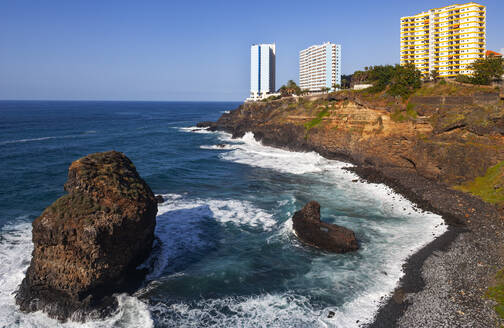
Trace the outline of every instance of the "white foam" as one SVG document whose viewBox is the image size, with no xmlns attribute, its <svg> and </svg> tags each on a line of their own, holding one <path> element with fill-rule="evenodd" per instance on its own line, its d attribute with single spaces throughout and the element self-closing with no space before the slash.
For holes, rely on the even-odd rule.
<svg viewBox="0 0 504 328">
<path fill-rule="evenodd" d="M 19 311 L 14 299 L 15 293 L 24 276 L 30 262 L 33 245 L 31 241 L 31 224 L 25 221 L 5 225 L 0 231 L 0 276 L 0 326 L 5 327 L 40 328 L 65 327 L 69 328 L 76 327 L 102 328 L 109 327 L 153 327 L 154 325 L 146 304 L 134 297 L 123 295 L 117 297 L 119 305 L 117 312 L 105 320 L 92 320 L 83 324 L 70 321 L 63 324 L 41 312 L 25 314 Z"/>
<path fill-rule="evenodd" d="M 90 134 L 96 134 L 96 131 L 92 130 L 88 131 L 86 131 L 81 134 L 70 135 L 56 136 L 51 136 L 35 138 L 30 138 L 13 140 L 9 140 L 1 142 L 0 141 L 0 145 L 23 143 L 41 141 L 56 139 L 62 139 L 73 138 L 82 136 Z"/>
<path fill-rule="evenodd" d="M 40 141 L 53 139 L 58 138 L 54 136 L 50 136 L 48 137 L 33 138 L 27 139 L 9 140 L 8 141 L 0 142 L 0 145 L 10 144 L 17 143 L 23 143 L 36 141 Z"/>
<path fill-rule="evenodd" d="M 361 228 L 367 230 L 366 234 L 375 239 L 370 243 L 374 249 L 365 246 L 358 251 L 361 258 L 356 259 L 359 265 L 358 272 L 348 273 L 366 277 L 369 281 L 359 282 L 366 285 L 365 292 L 338 308 L 327 308 L 321 318 L 327 325 L 341 327 L 356 327 L 371 320 L 382 302 L 389 297 L 403 275 L 402 266 L 408 257 L 447 230 L 440 215 L 427 212 L 419 212 L 412 203 L 383 184 L 371 184 L 359 181 L 356 174 L 343 169 L 352 165 L 343 162 L 328 160 L 313 152 L 302 153 L 292 152 L 263 145 L 255 140 L 252 133 L 246 133 L 234 150 L 219 155 L 222 159 L 252 166 L 266 168 L 293 174 L 312 174 L 327 186 L 327 201 L 340 204 L 341 210 L 347 207 L 349 211 L 362 208 L 362 215 L 370 215 L 366 212 L 375 211 L 375 216 L 395 218 L 403 221 L 399 224 L 393 220 L 389 222 L 367 220 L 361 223 Z M 334 287 L 344 280 L 345 272 L 335 273 L 334 264 L 326 259 L 313 261 L 311 270 L 307 275 L 307 280 L 323 277 L 324 283 L 329 282 L 328 288 Z M 291 219 L 284 223 L 279 232 L 284 238 L 293 232 Z M 375 258 L 379 256 L 379 262 L 361 263 L 363 258 Z M 219 138 L 224 142 L 230 142 L 230 135 L 223 135 Z M 328 310 L 335 312 L 334 318 L 326 319 Z M 355 218 L 348 218 L 343 224 L 354 224 Z M 344 193 L 332 193 L 333 189 L 344 190 Z M 295 246 L 301 246 L 295 240 Z"/>
<path fill-rule="evenodd" d="M 201 149 L 214 150 L 231 150 L 239 148 L 237 147 L 239 146 L 228 144 L 221 144 L 217 145 L 201 145 L 200 147 Z"/>
<path fill-rule="evenodd" d="M 100 327 L 119 326 L 124 327 L 153 326 L 152 314 L 160 325 L 175 327 L 355 327 L 372 320 L 382 300 L 388 298 L 403 274 L 402 265 L 411 254 L 446 231 L 441 218 L 435 214 L 418 212 L 410 202 L 384 185 L 355 182 L 357 175 L 342 169 L 350 164 L 328 160 L 315 153 L 298 153 L 264 146 L 256 141 L 250 133 L 237 140 L 224 133 L 217 133 L 219 139 L 228 145 L 230 151 L 218 154 L 222 159 L 252 166 L 275 170 L 284 173 L 301 175 L 308 174 L 317 189 L 317 197 L 326 197 L 326 202 L 337 203 L 343 213 L 356 211 L 352 217 L 338 216 L 342 224 L 371 239 L 353 257 L 319 256 L 312 259 L 309 271 L 294 278 L 312 287 L 311 294 L 345 291 L 352 295 L 350 300 L 339 307 L 320 308 L 312 304 L 308 296 L 291 292 L 265 293 L 253 296 L 199 299 L 189 303 L 179 302 L 171 304 L 159 303 L 150 307 L 134 297 L 122 295 L 118 298 L 120 305 L 118 313 L 107 320 L 87 322 L 86 327 Z M 137 297 L 157 287 L 157 279 L 189 251 L 199 251 L 213 246 L 204 227 L 209 221 L 244 229 L 255 229 L 269 234 L 265 242 L 281 242 L 287 247 L 303 247 L 293 236 L 292 221 L 285 218 L 277 218 L 247 201 L 206 199 L 177 194 L 166 194 L 164 203 L 160 204 L 155 235 L 162 241 L 149 261 L 155 267 L 148 277 L 150 285 L 138 292 Z M 30 225 L 22 222 L 21 226 L 6 226 L 1 233 L 0 246 L 0 261 L 9 265 L 0 268 L 0 318 L 6 318 L 7 325 L 26 327 L 82 326 L 76 323 L 60 324 L 41 313 L 21 314 L 17 311 L 11 294 L 20 283 L 29 260 L 31 250 Z M 286 217 L 290 217 L 296 198 L 289 194 L 287 198 L 277 203 L 279 207 L 288 207 Z M 213 133 L 209 131 L 193 131 L 197 127 L 181 128 L 185 132 Z M 326 318 L 329 310 L 335 313 L 333 318 Z M 360 286 L 359 291 L 352 294 L 353 286 Z M 185 274 L 175 270 L 172 276 Z M 373 215 L 383 219 L 376 221 L 372 219 Z"/>
<path fill-rule="evenodd" d="M 207 215 L 212 215 L 212 218 L 221 223 L 232 223 L 239 226 L 244 225 L 259 228 L 266 230 L 270 230 L 276 223 L 272 215 L 256 207 L 251 203 L 247 201 L 229 199 L 229 200 L 202 199 L 198 198 L 187 198 L 182 195 L 167 194 L 162 196 L 168 200 L 158 206 L 158 216 L 170 212 L 185 209 L 192 209 L 195 213 L 187 212 L 193 214 L 197 217 L 201 217 Z"/>
<path fill-rule="evenodd" d="M 158 214 L 155 234 L 162 243 L 144 265 L 154 267 L 147 277 L 148 281 L 157 278 L 165 271 L 171 269 L 170 265 L 175 264 L 189 252 L 197 252 L 213 246 L 207 237 L 207 233 L 200 226 L 206 222 L 217 222 L 221 224 L 232 224 L 238 227 L 246 227 L 268 231 L 277 223 L 270 214 L 254 206 L 250 202 L 234 200 L 222 200 L 191 198 L 176 194 L 165 194 L 163 203 L 158 205 Z"/>
<path fill-rule="evenodd" d="M 284 327 L 324 327 L 328 326 L 319 320 L 319 312 L 312 308 L 308 299 L 304 296 L 287 293 L 281 294 L 264 294 L 259 296 L 243 297 L 231 297 L 201 300 L 190 306 L 183 303 L 176 303 L 168 305 L 160 303 L 150 308 L 162 326 L 173 327 Z"/>
<path fill-rule="evenodd" d="M 177 127 L 178 130 L 184 132 L 199 133 L 203 134 L 214 133 L 213 131 L 209 131 L 208 128 L 209 127 L 200 127 L 193 126 L 189 127 Z"/>
<path fill-rule="evenodd" d="M 234 145 L 235 150 L 219 155 L 222 159 L 248 165 L 270 169 L 274 169 L 283 172 L 295 174 L 300 174 L 316 172 L 322 172 L 328 169 L 329 166 L 334 166 L 336 162 L 327 160 L 315 152 L 308 152 L 304 153 L 298 152 L 293 152 L 285 150 L 264 146 L 259 142 L 254 139 L 253 133 L 248 132 L 241 138 L 234 141 L 241 142 Z M 224 142 L 229 142 L 229 135 L 222 135 L 221 138 Z M 343 166 L 347 164 L 339 163 Z"/>
</svg>

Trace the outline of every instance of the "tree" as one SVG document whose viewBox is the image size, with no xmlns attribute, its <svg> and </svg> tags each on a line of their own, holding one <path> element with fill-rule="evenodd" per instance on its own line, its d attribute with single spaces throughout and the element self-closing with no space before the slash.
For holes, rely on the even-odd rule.
<svg viewBox="0 0 504 328">
<path fill-rule="evenodd" d="M 334 86 L 332 86 L 334 90 L 338 90 L 341 89 L 341 85 L 336 83 L 334 84 L 332 85 Z"/>
<path fill-rule="evenodd" d="M 374 66 L 367 69 L 367 71 L 363 72 L 366 76 L 366 81 L 370 82 L 374 85 L 366 90 L 369 92 L 376 93 L 386 90 L 387 94 L 394 96 L 401 96 L 404 100 L 417 89 L 421 87 L 421 72 L 415 68 L 414 64 L 409 64 L 404 66 L 398 65 L 393 66 L 389 65 Z M 362 73 L 355 72 L 354 75 L 361 75 Z"/>
<path fill-rule="evenodd" d="M 430 78 L 436 83 L 439 78 L 439 71 L 436 69 L 435 69 L 430 72 Z"/>
<path fill-rule="evenodd" d="M 389 89 L 387 92 L 389 95 L 396 96 L 400 96 L 404 99 L 407 99 L 413 92 L 421 87 L 421 72 L 415 68 L 414 64 L 409 64 L 404 66 L 396 65 L 394 71 Z"/>
<path fill-rule="evenodd" d="M 501 81 L 504 73 L 504 59 L 496 57 L 490 57 L 485 59 L 479 59 L 472 64 L 471 68 L 474 72 L 471 80 L 473 84 L 487 85 L 494 81 Z"/>
<path fill-rule="evenodd" d="M 283 96 L 290 96 L 293 94 L 299 95 L 301 94 L 301 90 L 299 86 L 292 80 L 289 80 L 286 85 L 282 85 L 279 90 L 279 91 L 282 95 Z"/>
<path fill-rule="evenodd" d="M 322 89 L 321 87 L 321 91 L 324 93 L 326 93 L 331 89 L 327 87 L 323 87 Z"/>
<path fill-rule="evenodd" d="M 351 87 L 352 75 L 342 75 L 341 78 L 341 85 L 342 89 L 347 89 Z"/>
<path fill-rule="evenodd" d="M 465 75 L 459 74 L 455 77 L 455 81 L 462 83 L 473 83 L 473 81 L 472 77 Z"/>
<path fill-rule="evenodd" d="M 370 73 L 368 67 L 366 67 L 366 71 L 361 71 L 359 70 L 354 72 L 354 73 L 351 77 L 351 84 L 355 85 L 356 84 L 362 84 L 368 82 L 369 82 Z"/>
</svg>

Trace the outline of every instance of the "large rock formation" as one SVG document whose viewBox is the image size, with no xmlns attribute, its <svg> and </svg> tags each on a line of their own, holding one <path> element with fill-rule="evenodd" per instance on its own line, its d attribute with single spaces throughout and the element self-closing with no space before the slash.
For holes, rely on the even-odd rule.
<svg viewBox="0 0 504 328">
<path fill-rule="evenodd" d="M 69 169 L 68 179 L 64 187 L 68 193 L 57 200 L 45 210 L 33 223 L 32 237 L 34 245 L 31 263 L 15 299 L 23 312 L 43 310 L 52 317 L 64 320 L 71 318 L 75 320 L 84 320 L 86 315 L 103 316 L 115 308 L 116 303 L 113 293 L 126 291 L 133 286 L 141 276 L 135 268 L 144 261 L 150 253 L 154 237 L 155 220 L 157 212 L 156 200 L 150 188 L 138 174 L 134 165 L 124 154 L 114 151 L 91 154 L 72 163 Z"/>
<path fill-rule="evenodd" d="M 302 210 L 296 212 L 293 217 L 293 228 L 297 237 L 306 244 L 331 252 L 342 253 L 358 250 L 358 244 L 354 232 L 346 228 L 333 224 L 321 222 L 320 217 L 320 206 L 318 202 L 314 201 L 309 201 Z"/>
</svg>

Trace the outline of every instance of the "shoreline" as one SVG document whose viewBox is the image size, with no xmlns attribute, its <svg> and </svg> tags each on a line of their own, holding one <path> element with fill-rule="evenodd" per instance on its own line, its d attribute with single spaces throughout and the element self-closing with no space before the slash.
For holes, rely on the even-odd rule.
<svg viewBox="0 0 504 328">
<path fill-rule="evenodd" d="M 199 127 L 206 126 L 215 131 L 218 130 L 231 133 L 233 138 L 241 137 L 245 131 L 254 133 L 254 138 L 265 145 L 292 151 L 313 151 L 328 159 L 344 161 L 354 165 L 350 170 L 369 183 L 382 183 L 415 204 L 419 209 L 441 215 L 448 229 L 444 234 L 436 238 L 407 258 L 403 266 L 404 275 L 397 283 L 397 287 L 383 300 L 370 323 L 358 325 L 365 328 L 398 327 L 451 327 L 456 326 L 479 327 L 490 327 L 503 322 L 493 310 L 494 302 L 483 297 L 486 287 L 491 284 L 497 270 L 504 266 L 504 249 L 498 246 L 500 233 L 504 236 L 504 226 L 495 207 L 471 195 L 451 189 L 434 181 L 426 179 L 414 171 L 391 167 L 375 167 L 366 163 L 361 164 L 346 154 L 329 152 L 311 146 L 295 144 L 286 144 L 271 134 L 265 135 L 263 130 L 254 131 L 254 126 L 244 127 L 220 126 L 212 122 L 203 122 Z M 443 268 L 437 273 L 437 267 Z"/>
</svg>

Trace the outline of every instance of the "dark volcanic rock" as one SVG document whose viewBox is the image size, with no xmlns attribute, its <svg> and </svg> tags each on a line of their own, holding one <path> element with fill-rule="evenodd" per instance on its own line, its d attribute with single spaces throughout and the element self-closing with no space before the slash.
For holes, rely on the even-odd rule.
<svg viewBox="0 0 504 328">
<path fill-rule="evenodd" d="M 317 247 L 330 252 L 343 253 L 358 250 L 358 244 L 353 231 L 337 225 L 321 222 L 320 217 L 320 206 L 318 202 L 314 201 L 310 201 L 302 210 L 296 212 L 293 217 L 293 228 L 299 239 L 309 245 Z"/>
<path fill-rule="evenodd" d="M 157 209 L 156 199 L 150 188 L 138 174 L 133 164 L 124 154 L 114 151 L 89 155 L 74 162 L 70 166 L 65 189 L 68 193 L 57 200 L 45 210 L 33 223 L 32 237 L 34 245 L 31 263 L 16 296 L 16 301 L 22 311 L 29 312 L 41 310 L 46 312 L 52 317 L 62 320 L 84 320 L 85 316 L 100 317 L 109 314 L 117 305 L 112 293 L 129 291 L 143 277 L 135 268 L 148 257 L 152 247 Z"/>
<path fill-rule="evenodd" d="M 215 131 L 217 129 L 216 124 L 215 122 L 207 121 L 203 121 L 205 122 L 200 122 L 195 125 L 199 128 L 208 128 L 208 130 L 213 131 Z"/>
<path fill-rule="evenodd" d="M 156 195 L 155 198 L 157 203 L 163 203 L 165 201 L 162 195 Z"/>
</svg>

